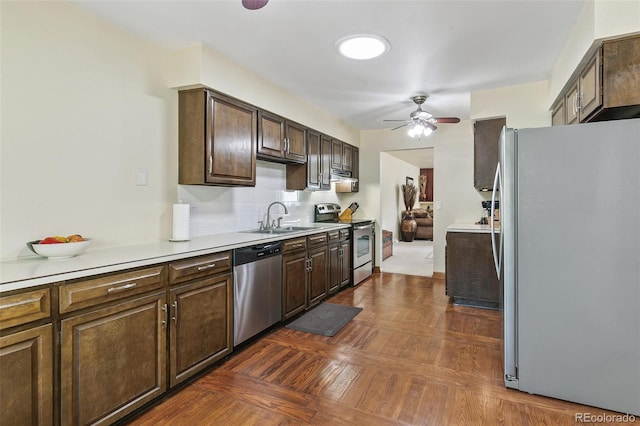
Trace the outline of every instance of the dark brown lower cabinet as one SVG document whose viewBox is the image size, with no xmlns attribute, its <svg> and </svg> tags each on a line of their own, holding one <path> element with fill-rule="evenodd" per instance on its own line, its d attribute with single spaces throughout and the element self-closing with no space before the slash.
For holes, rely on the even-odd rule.
<svg viewBox="0 0 640 426">
<path fill-rule="evenodd" d="M 171 289 L 170 296 L 170 386 L 176 385 L 230 353 L 233 349 L 232 316 L 232 276 L 229 272 L 196 281 L 186 285 Z"/>
<path fill-rule="evenodd" d="M 0 405 L 0 422 L 1 426 L 26 425 L 53 425 L 53 374 L 52 325 L 48 324 L 34 328 L 0 337 Z"/>
<path fill-rule="evenodd" d="M 166 390 L 166 327 L 167 315 L 165 301 L 165 291 L 74 316 L 61 320 L 61 425 L 110 424 L 160 395 Z"/>
<path fill-rule="evenodd" d="M 301 238 L 284 241 L 283 258 L 283 318 L 288 319 L 310 307 L 317 305 L 327 296 L 328 287 L 330 254 L 327 245 L 328 237 L 326 233 L 322 233 Z"/>
<path fill-rule="evenodd" d="M 497 277 L 494 265 L 491 241 L 491 235 L 487 233 L 448 232 L 446 238 L 446 294 L 454 299 L 454 303 L 495 309 L 499 307 L 501 292 L 501 284 Z"/>
<path fill-rule="evenodd" d="M 306 296 L 308 264 L 306 250 L 303 250 L 295 252 L 283 254 L 283 317 L 286 319 L 292 317 L 305 309 L 307 296 Z"/>
<path fill-rule="evenodd" d="M 308 296 L 307 307 L 311 307 L 320 303 L 327 295 L 327 284 L 328 268 L 329 264 L 327 246 L 323 246 L 314 248 L 308 250 L 309 267 Z"/>
<path fill-rule="evenodd" d="M 341 243 L 337 242 L 328 246 L 328 257 L 329 261 L 328 280 L 328 287 L 327 292 L 331 295 L 337 293 L 340 287 L 341 282 L 340 255 L 341 253 L 340 248 L 340 244 Z"/>
</svg>

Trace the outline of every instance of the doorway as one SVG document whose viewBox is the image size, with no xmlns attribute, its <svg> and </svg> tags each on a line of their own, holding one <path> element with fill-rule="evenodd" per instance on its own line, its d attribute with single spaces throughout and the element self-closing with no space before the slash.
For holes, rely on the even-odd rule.
<svg viewBox="0 0 640 426">
<path fill-rule="evenodd" d="M 404 242 L 400 237 L 399 226 L 402 213 L 405 209 L 404 202 L 401 191 L 401 185 L 405 183 L 408 178 L 412 178 L 417 187 L 420 181 L 420 169 L 433 169 L 434 161 L 434 148 L 428 148 L 385 151 L 380 153 L 381 229 L 391 231 L 393 235 L 393 254 L 382 261 L 381 272 L 390 272 L 410 275 L 427 276 L 433 276 L 433 241 L 427 240 L 415 239 L 411 242 Z M 432 203 L 417 201 L 414 208 L 420 207 L 433 210 Z"/>
</svg>

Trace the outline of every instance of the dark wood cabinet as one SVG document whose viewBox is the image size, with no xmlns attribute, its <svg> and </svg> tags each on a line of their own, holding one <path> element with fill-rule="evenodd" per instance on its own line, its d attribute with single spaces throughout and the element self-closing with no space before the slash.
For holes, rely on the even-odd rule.
<svg viewBox="0 0 640 426">
<path fill-rule="evenodd" d="M 330 174 L 331 144 L 331 139 L 311 129 L 306 129 L 306 149 L 307 155 L 306 164 L 287 164 L 286 169 L 286 190 L 327 190 L 331 189 Z"/>
<path fill-rule="evenodd" d="M 567 84 L 567 88 L 560 95 L 552 107 L 552 125 L 572 124 L 583 122 L 640 117 L 640 80 L 637 76 L 640 65 L 640 35 L 636 35 L 603 41 L 587 53 Z"/>
<path fill-rule="evenodd" d="M 331 295 L 336 293 L 342 288 L 348 286 L 351 282 L 351 247 L 350 234 L 348 229 L 341 229 L 328 232 L 328 262 L 329 260 L 328 275 L 327 294 Z"/>
<path fill-rule="evenodd" d="M 351 192 L 359 192 L 359 177 L 360 179 L 359 170 L 359 148 L 355 147 L 352 147 L 352 177 L 356 180 L 353 182 L 351 182 Z"/>
<path fill-rule="evenodd" d="M 328 249 L 328 262 L 329 260 L 328 278 L 327 293 L 330 295 L 337 293 L 340 287 L 341 281 L 341 271 L 340 267 L 341 261 L 340 257 L 341 251 L 341 247 L 338 241 L 334 243 L 329 244 Z"/>
<path fill-rule="evenodd" d="M 492 190 L 496 169 L 498 162 L 498 149 L 500 134 L 503 128 L 506 124 L 506 118 L 493 118 L 495 119 L 479 120 L 474 123 L 474 187 L 480 191 L 488 191 Z"/>
<path fill-rule="evenodd" d="M 307 289 L 307 283 L 308 265 L 306 248 L 293 252 L 283 254 L 283 318 L 287 319 L 305 310 L 307 297 L 306 293 Z"/>
<path fill-rule="evenodd" d="M 54 425 L 54 393 L 54 368 L 53 329 L 51 321 L 51 292 L 49 288 L 40 288 L 15 292 L 0 296 L 0 330 L 4 333 L 0 339 L 0 423 L 4 426 L 17 425 Z"/>
<path fill-rule="evenodd" d="M 132 300 L 128 300 L 100 309 L 92 310 L 61 320 L 61 357 L 60 362 L 61 384 L 61 423 L 65 425 L 109 424 L 131 412 L 162 394 L 166 389 L 166 330 L 167 316 L 164 291 Z"/>
<path fill-rule="evenodd" d="M 179 184 L 212 185 L 255 186 L 256 166 L 257 108 L 234 99 L 205 89 L 195 89 L 179 92 Z"/>
<path fill-rule="evenodd" d="M 170 314 L 170 386 L 174 386 L 192 376 L 232 352 L 233 348 L 233 338 L 232 327 L 233 321 L 232 312 L 233 290 L 231 273 L 227 272 L 196 280 L 189 284 L 178 286 L 170 292 L 169 308 Z"/>
<path fill-rule="evenodd" d="M 51 324 L 46 324 L 0 337 L 0 409 L 1 425 L 6 426 L 39 425 L 54 425 L 53 416 L 53 333 Z"/>
<path fill-rule="evenodd" d="M 339 255 L 340 285 L 341 289 L 346 287 L 351 284 L 351 263 L 352 253 L 351 242 L 348 237 L 344 237 L 339 243 L 340 249 Z M 348 234 L 349 230 L 344 230 Z"/>
<path fill-rule="evenodd" d="M 270 112 L 259 110 L 258 115 L 258 135 L 257 154 L 258 158 L 274 161 L 285 162 L 289 161 L 302 163 L 306 162 L 306 154 L 305 127 Z"/>
<path fill-rule="evenodd" d="M 490 233 L 454 232 L 448 232 L 446 236 L 446 294 L 454 299 L 454 303 L 497 309 L 499 305 L 501 294 L 500 282 L 497 277 L 494 265 Z"/>
<path fill-rule="evenodd" d="M 351 172 L 353 168 L 353 146 L 336 139 L 332 139 L 331 158 L 331 168 L 337 170 L 341 170 L 347 172 Z"/>
<path fill-rule="evenodd" d="M 565 101 L 564 96 L 552 107 L 552 126 L 561 125 L 566 124 Z"/>
<path fill-rule="evenodd" d="M 287 319 L 319 303 L 326 297 L 328 289 L 329 259 L 329 252 L 327 248 L 327 233 L 322 233 L 284 241 L 283 248 L 283 318 Z"/>
<path fill-rule="evenodd" d="M 322 246 L 309 249 L 308 253 L 309 269 L 308 293 L 307 308 L 312 307 L 320 303 L 327 295 L 327 279 L 329 263 L 328 251 L 326 245 L 322 245 Z"/>
</svg>

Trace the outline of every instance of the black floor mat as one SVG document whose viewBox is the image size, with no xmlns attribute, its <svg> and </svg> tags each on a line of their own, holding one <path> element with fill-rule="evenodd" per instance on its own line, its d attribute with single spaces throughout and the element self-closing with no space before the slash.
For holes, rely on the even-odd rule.
<svg viewBox="0 0 640 426">
<path fill-rule="evenodd" d="M 312 333 L 327 336 L 333 336 L 339 332 L 344 326 L 362 310 L 362 308 L 341 305 L 328 303 L 323 303 L 290 323 L 285 327 L 290 329 Z"/>
</svg>

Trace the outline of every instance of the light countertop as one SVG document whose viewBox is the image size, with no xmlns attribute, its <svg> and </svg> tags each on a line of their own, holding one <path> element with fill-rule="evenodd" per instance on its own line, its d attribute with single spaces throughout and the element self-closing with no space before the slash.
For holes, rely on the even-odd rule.
<svg viewBox="0 0 640 426">
<path fill-rule="evenodd" d="M 472 222 L 457 222 L 446 227 L 446 232 L 455 232 L 478 233 L 490 233 L 491 229 L 489 224 L 485 225 L 476 224 Z M 500 233 L 499 227 L 500 226 L 496 226 L 495 231 Z"/>
<path fill-rule="evenodd" d="M 0 262 L 0 293 L 8 291 L 48 284 L 55 282 L 85 277 L 171 261 L 233 249 L 250 245 L 299 237 L 333 229 L 348 228 L 347 224 L 314 224 L 303 224 L 314 229 L 281 234 L 261 234 L 246 232 L 235 232 L 196 237 L 184 242 L 175 242 L 165 241 L 127 246 L 88 250 L 74 258 L 52 260 L 35 255 Z"/>
</svg>

